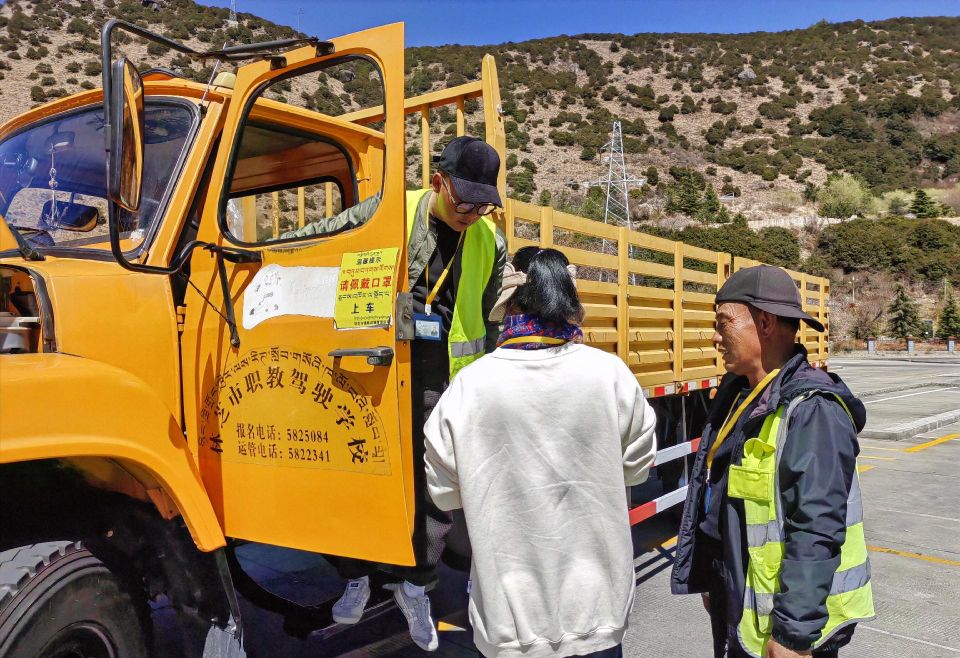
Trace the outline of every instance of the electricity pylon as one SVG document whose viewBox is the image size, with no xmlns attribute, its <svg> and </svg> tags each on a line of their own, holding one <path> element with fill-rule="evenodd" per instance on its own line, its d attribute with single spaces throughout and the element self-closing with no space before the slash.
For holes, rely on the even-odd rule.
<svg viewBox="0 0 960 658">
<path fill-rule="evenodd" d="M 614 121 L 610 141 L 602 147 L 601 152 L 606 150 L 608 154 L 608 169 L 607 178 L 598 180 L 598 184 L 606 186 L 606 198 L 604 214 L 604 222 L 627 226 L 628 230 L 632 228 L 629 205 L 629 193 L 631 186 L 639 186 L 644 184 L 645 179 L 629 177 L 625 164 L 621 122 Z"/>
<path fill-rule="evenodd" d="M 598 179 L 597 185 L 604 186 L 606 191 L 606 197 L 604 213 L 604 223 L 627 227 L 632 231 L 632 223 L 629 205 L 629 193 L 631 186 L 639 186 L 645 183 L 645 178 L 634 178 L 628 175 L 625 163 L 622 134 L 621 121 L 614 121 L 610 141 L 601 148 L 601 153 L 607 150 L 608 170 L 606 179 Z M 603 239 L 603 253 L 607 253 L 607 240 Z M 606 275 L 602 271 L 600 281 L 606 281 Z"/>
</svg>

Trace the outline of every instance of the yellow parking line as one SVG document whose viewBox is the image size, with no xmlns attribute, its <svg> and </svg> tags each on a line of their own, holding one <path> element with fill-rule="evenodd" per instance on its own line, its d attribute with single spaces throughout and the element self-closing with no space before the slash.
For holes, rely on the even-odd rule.
<svg viewBox="0 0 960 658">
<path fill-rule="evenodd" d="M 893 457 L 886 457 L 867 455 L 862 455 L 862 454 L 858 456 L 858 459 L 872 459 L 876 460 L 893 461 L 897 459 Z"/>
<path fill-rule="evenodd" d="M 894 452 L 902 452 L 905 450 L 898 448 L 892 448 L 876 446 L 864 446 L 863 445 L 864 449 L 871 450 L 891 451 Z"/>
<path fill-rule="evenodd" d="M 438 632 L 461 632 L 466 630 L 466 629 L 442 620 L 440 620 L 437 625 Z"/>
<path fill-rule="evenodd" d="M 952 566 L 960 567 L 960 561 L 952 560 L 905 551 L 902 551 L 890 548 L 868 545 L 867 549 L 871 551 L 896 555 L 909 558 L 916 559 Z"/>
<path fill-rule="evenodd" d="M 877 467 L 874 465 L 862 465 L 857 467 L 857 472 L 862 474 Z"/>
<path fill-rule="evenodd" d="M 674 537 L 665 540 L 661 542 L 657 541 L 644 545 L 644 549 L 647 551 L 651 551 L 657 549 L 667 549 L 671 548 L 676 545 L 678 540 L 678 536 L 672 536 Z"/>
<path fill-rule="evenodd" d="M 910 453 L 922 451 L 926 449 L 955 439 L 960 438 L 960 433 L 956 433 L 941 437 L 937 439 L 906 449 L 905 451 Z"/>
</svg>

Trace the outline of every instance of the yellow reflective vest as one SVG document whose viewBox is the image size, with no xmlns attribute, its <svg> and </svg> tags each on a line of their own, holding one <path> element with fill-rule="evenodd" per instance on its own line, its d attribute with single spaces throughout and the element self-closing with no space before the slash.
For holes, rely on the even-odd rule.
<svg viewBox="0 0 960 658">
<path fill-rule="evenodd" d="M 727 496 L 743 499 L 749 559 L 745 578 L 743 614 L 738 625 L 738 638 L 744 650 L 758 658 L 764 655 L 764 648 L 771 634 L 775 597 L 780 587 L 780 574 L 784 552 L 784 523 L 780 500 L 778 477 L 779 454 L 786 436 L 790 417 L 797 404 L 818 391 L 810 391 L 778 409 L 767 417 L 758 436 L 745 441 L 743 459 L 739 465 L 730 464 Z M 875 617 L 870 579 L 870 565 L 864 537 L 862 504 L 858 477 L 855 472 L 847 499 L 845 540 L 841 548 L 841 559 L 833 579 L 827 600 L 828 620 L 812 649 L 817 650 L 837 632 L 848 625 Z"/>
<path fill-rule="evenodd" d="M 483 217 L 466 230 L 461 257 L 461 273 L 455 298 L 454 312 L 448 337 L 449 375 L 451 380 L 463 368 L 484 355 L 487 330 L 482 308 L 483 294 L 492 272 L 496 258 L 496 226 L 489 218 Z M 409 253 L 411 237 L 418 222 L 423 222 L 429 231 L 429 210 L 418 213 L 421 202 L 429 189 L 406 191 L 407 240 Z M 411 288 L 416 281 L 412 273 L 428 266 L 432 254 L 410 253 Z"/>
</svg>

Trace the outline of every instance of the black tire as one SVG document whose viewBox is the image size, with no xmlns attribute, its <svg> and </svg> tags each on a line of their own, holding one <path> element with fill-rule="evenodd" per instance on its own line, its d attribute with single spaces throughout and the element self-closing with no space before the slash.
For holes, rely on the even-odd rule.
<svg viewBox="0 0 960 658">
<path fill-rule="evenodd" d="M 133 600 L 126 591 L 121 580 L 99 559 L 77 541 L 53 541 L 0 551 L 0 658 L 145 658 L 149 655 L 144 627 Z"/>
</svg>

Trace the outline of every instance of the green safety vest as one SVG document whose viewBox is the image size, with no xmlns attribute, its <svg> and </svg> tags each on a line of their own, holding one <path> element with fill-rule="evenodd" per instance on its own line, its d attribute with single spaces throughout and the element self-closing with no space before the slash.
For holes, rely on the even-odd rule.
<svg viewBox="0 0 960 658">
<path fill-rule="evenodd" d="M 482 308 L 483 294 L 492 272 L 496 256 L 496 226 L 489 218 L 481 217 L 479 221 L 467 229 L 463 244 L 461 258 L 461 275 L 456 293 L 454 310 L 448 338 L 449 374 L 451 380 L 460 370 L 485 354 L 487 328 Z M 423 190 L 406 191 L 407 240 L 408 244 L 417 218 L 418 207 L 424 195 L 429 192 L 430 188 Z M 416 281 L 410 281 L 408 285 L 413 286 Z M 425 221 L 429 221 L 428 214 Z"/>
<path fill-rule="evenodd" d="M 743 499 L 749 557 L 745 581 L 743 614 L 738 625 L 738 635 L 741 646 L 752 656 L 761 657 L 771 633 L 774 596 L 780 589 L 780 575 L 784 550 L 784 525 L 780 500 L 778 476 L 779 453 L 785 440 L 790 417 L 797 404 L 817 391 L 811 391 L 780 407 L 765 420 L 758 437 L 745 441 L 742 464 L 729 466 L 728 496 Z M 841 549 L 841 561 L 835 573 L 826 602 L 828 619 L 819 639 L 812 648 L 817 649 L 840 629 L 854 623 L 875 617 L 870 580 L 870 565 L 864 537 L 862 504 L 858 477 L 855 471 L 847 501 L 845 539 Z M 837 398 L 848 414 L 845 404 Z"/>
</svg>

